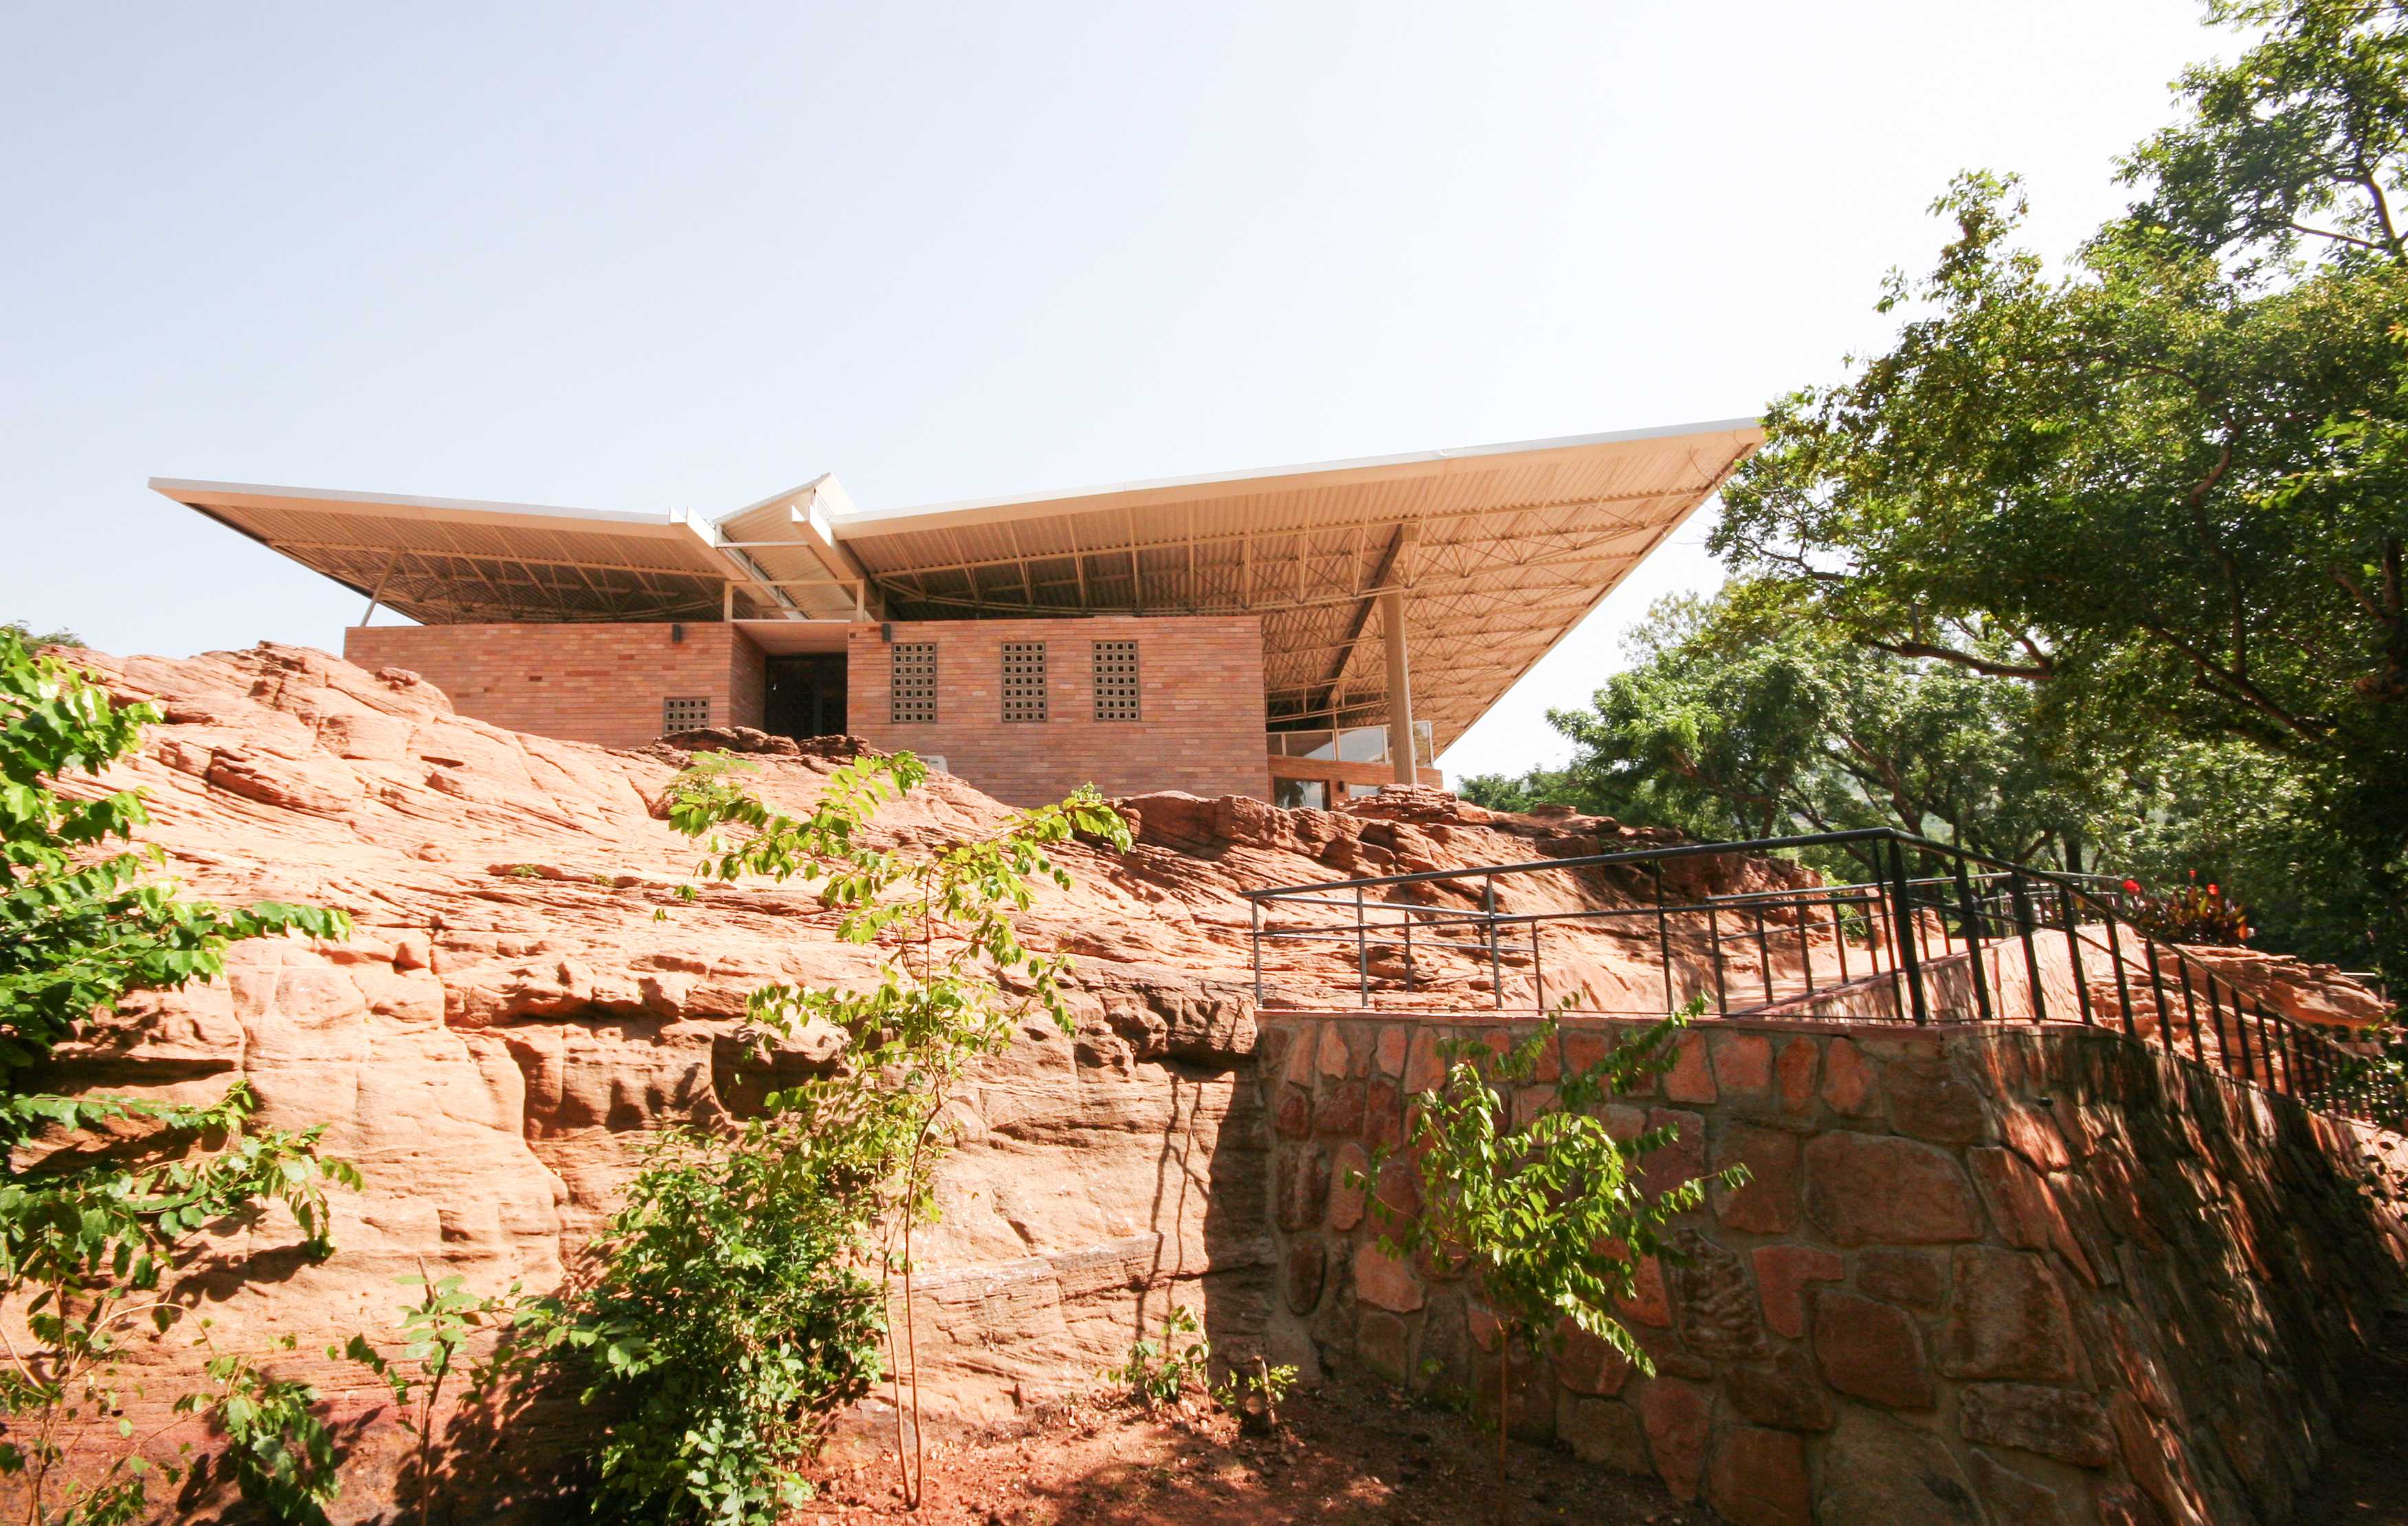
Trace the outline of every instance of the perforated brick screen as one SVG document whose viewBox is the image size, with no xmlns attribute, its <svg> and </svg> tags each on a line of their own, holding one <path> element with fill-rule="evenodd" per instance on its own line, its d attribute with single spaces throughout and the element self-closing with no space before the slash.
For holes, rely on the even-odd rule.
<svg viewBox="0 0 2408 1526">
<path fill-rule="evenodd" d="M 1093 643 L 1095 720 L 1137 722 L 1141 718 L 1138 641 L 1100 641 Z"/>
</svg>

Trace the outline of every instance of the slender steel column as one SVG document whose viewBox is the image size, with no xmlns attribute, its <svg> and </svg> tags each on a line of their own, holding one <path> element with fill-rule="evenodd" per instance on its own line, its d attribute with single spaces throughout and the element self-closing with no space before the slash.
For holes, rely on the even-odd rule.
<svg viewBox="0 0 2408 1526">
<path fill-rule="evenodd" d="M 1415 739 L 1403 591 L 1393 589 L 1378 596 L 1385 654 L 1388 700 L 1388 746 L 1394 782 L 1404 785 L 1418 784 Z"/>
</svg>

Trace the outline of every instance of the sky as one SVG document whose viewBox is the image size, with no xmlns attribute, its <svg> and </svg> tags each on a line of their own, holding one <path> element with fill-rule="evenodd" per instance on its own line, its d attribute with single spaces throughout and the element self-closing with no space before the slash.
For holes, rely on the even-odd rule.
<svg viewBox="0 0 2408 1526">
<path fill-rule="evenodd" d="M 2122 204 L 2113 162 L 2171 112 L 2167 85 L 2185 63 L 2234 50 L 2186 0 L 1629 4 L 801 5 L 42 6 L 0 2 L 0 618 L 70 628 L 104 650 L 180 655 L 271 640 L 337 649 L 358 597 L 145 489 L 153 474 L 713 516 L 831 470 L 869 508 L 1744 416 L 1882 340 L 1872 303 L 1885 269 L 1925 269 L 1943 237 L 1927 208 L 1956 170 L 1980 166 L 2026 177 L 2034 245 L 2056 257 Z M 1582 702 L 1620 662 L 1619 635 L 1661 595 L 1716 586 L 1708 506 L 1440 759 L 1452 777 L 1563 759 L 1545 710 Z"/>
</svg>

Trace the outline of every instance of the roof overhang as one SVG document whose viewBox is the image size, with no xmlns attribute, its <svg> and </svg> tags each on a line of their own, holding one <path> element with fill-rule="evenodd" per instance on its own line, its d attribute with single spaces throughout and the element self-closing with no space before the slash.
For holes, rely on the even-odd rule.
<svg viewBox="0 0 2408 1526">
<path fill-rule="evenodd" d="M 680 518 L 518 504 L 155 478 L 150 487 L 416 621 L 432 624 L 636 620 L 711 620 L 721 617 L 732 571 L 706 531 Z"/>
<path fill-rule="evenodd" d="M 1120 613 L 1252 615 L 1263 625 L 1268 709 L 1276 725 L 1355 724 L 1385 717 L 1385 657 L 1375 602 L 1385 592 L 1404 593 L 1415 712 L 1449 741 L 1468 727 L 1713 492 L 1764 438 L 1756 420 L 1738 420 L 1123 484 L 1071 492 L 890 511 L 861 511 L 827 475 L 699 526 L 686 518 L 157 478 L 153 488 L 413 619 L 427 623 L 641 620 L 834 621 Z M 821 628 L 781 646 L 815 650 L 834 633 Z"/>
<path fill-rule="evenodd" d="M 1373 601 L 1390 589 L 1405 593 L 1416 717 L 1436 720 L 1444 738 L 1460 735 L 1716 489 L 1764 438 L 1756 419 L 1734 420 L 1115 485 L 1076 492 L 858 513 L 835 521 L 836 538 L 882 590 L 891 617 L 922 619 L 1061 613 L 1253 613 L 1262 618 L 1271 716 L 1297 724 L 1351 724 L 1385 716 L 1385 657 Z"/>
</svg>

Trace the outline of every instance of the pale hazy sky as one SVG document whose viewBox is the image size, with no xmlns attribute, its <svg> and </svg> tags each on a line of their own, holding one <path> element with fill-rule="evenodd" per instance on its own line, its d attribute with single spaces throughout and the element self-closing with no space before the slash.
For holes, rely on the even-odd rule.
<svg viewBox="0 0 2408 1526">
<path fill-rule="evenodd" d="M 713 515 L 833 468 L 868 508 L 1743 415 L 1881 337 L 1870 306 L 1885 267 L 1923 268 L 1941 238 L 1924 209 L 1960 166 L 2023 171 L 2041 245 L 2057 253 L 2119 204 L 2111 160 L 2169 112 L 2166 84 L 2184 62 L 2233 49 L 2186 0 L 1726 4 L 706 6 L 0 6 L 0 617 L 71 626 L 105 649 L 182 654 L 270 639 L 337 648 L 358 597 L 144 489 L 154 474 Z M 1521 768 L 1565 755 L 1543 710 L 1584 699 L 1618 658 L 1617 634 L 1659 593 L 1718 580 L 1699 547 L 1710 508 L 1440 759 L 1452 773 Z"/>
</svg>

